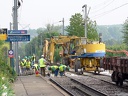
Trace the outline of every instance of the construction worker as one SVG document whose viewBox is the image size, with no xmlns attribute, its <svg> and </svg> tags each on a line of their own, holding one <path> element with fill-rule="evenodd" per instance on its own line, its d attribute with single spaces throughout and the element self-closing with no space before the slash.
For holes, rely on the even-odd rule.
<svg viewBox="0 0 128 96">
<path fill-rule="evenodd" d="M 38 71 L 39 69 L 38 61 L 35 61 L 35 64 L 33 65 L 34 67 L 34 72 Z"/>
<path fill-rule="evenodd" d="M 45 69 L 46 65 L 48 62 L 44 59 L 44 55 L 41 55 L 41 57 L 38 62 L 39 63 L 41 75 L 43 75 L 45 78 Z"/>
<path fill-rule="evenodd" d="M 31 65 L 31 61 L 30 63 L 29 59 L 27 59 L 26 64 L 26 73 L 28 74 L 30 70 Z"/>
<path fill-rule="evenodd" d="M 61 76 L 65 75 L 65 71 L 70 69 L 68 68 L 70 67 L 65 66 L 67 65 L 60 64 L 59 69 L 60 76 Z"/>
<path fill-rule="evenodd" d="M 35 61 L 35 62 L 34 66 L 33 64 L 34 72 L 36 75 L 37 77 L 39 74 L 39 68 L 38 61 Z"/>
<path fill-rule="evenodd" d="M 21 63 L 20 61 L 21 72 L 22 70 L 22 76 L 24 74 L 26 69 L 26 64 L 25 66 L 26 62 L 25 64 L 25 59 L 22 59 Z"/>
<path fill-rule="evenodd" d="M 59 67 L 56 65 L 52 65 L 54 66 L 50 66 L 48 69 L 49 71 L 50 69 L 53 75 L 54 73 L 54 76 L 58 76 Z"/>
</svg>

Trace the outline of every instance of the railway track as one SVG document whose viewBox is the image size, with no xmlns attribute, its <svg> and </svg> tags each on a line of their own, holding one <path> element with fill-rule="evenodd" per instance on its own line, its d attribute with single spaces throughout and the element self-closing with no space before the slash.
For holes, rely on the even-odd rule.
<svg viewBox="0 0 128 96">
<path fill-rule="evenodd" d="M 89 87 L 84 84 L 83 84 L 77 80 L 73 79 L 74 78 L 65 77 L 62 77 L 58 78 L 50 78 L 50 80 L 56 84 L 71 95 L 72 96 L 107 96 L 107 95 L 100 92 Z"/>
<path fill-rule="evenodd" d="M 128 94 L 128 88 L 124 87 L 118 87 L 113 84 L 107 82 L 100 79 L 89 76 L 85 76 L 77 75 L 70 73 L 69 74 L 67 71 L 66 76 L 62 77 L 53 78 L 55 77 L 50 78 L 51 81 L 55 83 L 67 92 L 72 96 L 127 96 Z"/>
<path fill-rule="evenodd" d="M 81 75 L 86 76 L 88 76 L 99 79 L 112 84 L 115 85 L 116 85 L 115 82 L 112 82 L 110 73 L 109 75 L 107 74 L 105 74 L 101 72 L 101 74 L 96 73 L 92 72 L 85 72 Z M 124 83 L 123 87 L 128 87 L 128 80 L 125 80 Z M 75 74 L 77 73 L 73 71 L 69 71 L 69 75 L 71 73 Z"/>
</svg>

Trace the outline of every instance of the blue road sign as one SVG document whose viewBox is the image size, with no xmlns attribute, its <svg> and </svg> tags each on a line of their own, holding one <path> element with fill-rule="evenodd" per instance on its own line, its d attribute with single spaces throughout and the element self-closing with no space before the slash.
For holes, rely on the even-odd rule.
<svg viewBox="0 0 128 96">
<path fill-rule="evenodd" d="M 27 30 L 8 30 L 8 34 L 27 34 Z"/>
<path fill-rule="evenodd" d="M 5 41 L 10 42 L 10 41 L 13 42 L 17 42 L 30 41 L 30 35 L 26 35 L 28 34 L 24 35 L 8 35 L 7 40 Z"/>
</svg>

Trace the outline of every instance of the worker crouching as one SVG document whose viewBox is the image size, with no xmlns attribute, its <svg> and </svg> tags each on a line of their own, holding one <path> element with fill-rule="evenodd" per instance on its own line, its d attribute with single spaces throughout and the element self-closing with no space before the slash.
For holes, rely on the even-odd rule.
<svg viewBox="0 0 128 96">
<path fill-rule="evenodd" d="M 36 60 L 34 66 L 33 64 L 34 68 L 34 71 L 36 76 L 39 76 L 39 66 L 37 61 Z"/>
<path fill-rule="evenodd" d="M 70 67 L 65 66 L 67 65 L 60 64 L 59 69 L 60 76 L 64 76 L 65 75 L 65 71 L 70 69 L 68 68 Z"/>
<path fill-rule="evenodd" d="M 58 75 L 59 67 L 56 65 L 52 65 L 54 66 L 50 66 L 49 65 L 48 70 L 50 70 L 52 74 L 55 74 L 53 75 L 57 77 Z"/>
</svg>

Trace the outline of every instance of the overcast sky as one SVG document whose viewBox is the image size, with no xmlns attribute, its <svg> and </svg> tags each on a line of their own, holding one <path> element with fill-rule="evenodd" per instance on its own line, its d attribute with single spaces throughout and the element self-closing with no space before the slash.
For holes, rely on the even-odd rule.
<svg viewBox="0 0 128 96">
<path fill-rule="evenodd" d="M 87 9 L 89 10 L 90 7 L 89 16 L 92 20 L 96 20 L 98 25 L 104 25 L 119 24 L 123 24 L 126 19 L 127 19 L 128 15 L 127 8 L 128 10 L 128 0 L 23 0 L 23 2 L 18 10 L 18 15 L 19 29 L 22 29 L 26 27 L 27 30 L 29 28 L 36 29 L 40 27 L 45 27 L 48 23 L 56 25 L 61 25 L 62 23 L 63 22 L 59 22 L 63 17 L 65 21 L 65 25 L 68 25 L 69 23 L 69 18 L 76 13 L 81 13 L 83 16 L 82 7 L 85 4 L 87 4 Z M 9 22 L 12 22 L 12 7 L 14 3 L 14 0 L 0 0 L 0 28 L 9 28 Z"/>
</svg>

